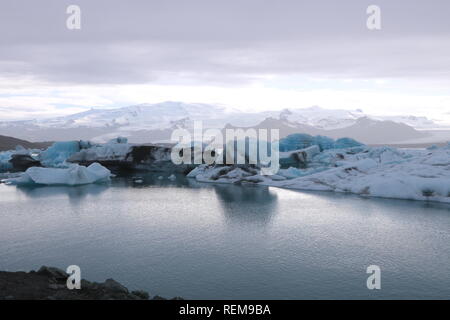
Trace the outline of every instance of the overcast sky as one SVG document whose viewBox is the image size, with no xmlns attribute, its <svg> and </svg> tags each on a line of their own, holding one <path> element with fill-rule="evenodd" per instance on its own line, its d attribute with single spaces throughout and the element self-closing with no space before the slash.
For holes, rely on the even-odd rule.
<svg viewBox="0 0 450 320">
<path fill-rule="evenodd" d="M 177 0 L 126 1 L 104 0 L 41 0 L 37 1 L 2 0 L 0 4 L 0 119 L 22 119 L 74 113 L 93 107 L 111 108 L 141 103 L 170 100 L 227 104 L 245 110 L 260 110 L 316 106 L 327 108 L 362 109 L 368 114 L 411 114 L 450 119 L 450 0 L 341 0 L 292 0 L 221 0 Z M 71 3 L 81 7 L 81 30 L 67 30 L 66 25 L 66 9 Z M 381 8 L 382 30 L 368 31 L 366 9 L 373 3 Z"/>
</svg>

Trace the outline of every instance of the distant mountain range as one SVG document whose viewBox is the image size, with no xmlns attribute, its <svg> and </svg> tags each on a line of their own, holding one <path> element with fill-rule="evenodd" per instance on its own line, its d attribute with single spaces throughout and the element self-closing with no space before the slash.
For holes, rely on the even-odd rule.
<svg viewBox="0 0 450 320">
<path fill-rule="evenodd" d="M 172 132 L 175 128 L 192 129 L 194 120 L 202 120 L 204 128 L 244 127 L 267 128 L 279 128 L 281 137 L 298 132 L 329 136 L 334 138 L 345 137 L 351 137 L 365 143 L 374 144 L 393 143 L 419 139 L 425 139 L 431 134 L 424 129 L 434 129 L 440 127 L 435 122 L 424 117 L 407 116 L 389 117 L 369 116 L 361 110 L 331 110 L 315 107 L 300 109 L 285 109 L 280 111 L 244 112 L 218 105 L 195 103 L 169 102 L 153 104 L 144 104 L 114 109 L 92 109 L 88 111 L 71 115 L 42 120 L 10 121 L 0 122 L 0 134 L 12 136 L 31 141 L 77 140 L 81 139 L 103 142 L 120 135 L 128 137 L 131 142 L 139 143 L 168 141 Z"/>
<path fill-rule="evenodd" d="M 336 129 L 326 130 L 305 124 L 294 123 L 283 120 L 271 118 L 267 118 L 255 127 L 256 129 L 263 128 L 269 129 L 276 128 L 280 130 L 280 138 L 295 133 L 306 133 L 312 135 L 321 135 L 330 137 L 335 139 L 345 137 L 350 137 L 367 144 L 375 144 L 392 143 L 396 141 L 402 141 L 423 138 L 430 136 L 430 133 L 417 130 L 405 124 L 391 121 L 383 121 L 375 120 L 365 117 L 357 119 L 349 126 Z M 225 128 L 237 128 L 229 124 Z"/>
</svg>

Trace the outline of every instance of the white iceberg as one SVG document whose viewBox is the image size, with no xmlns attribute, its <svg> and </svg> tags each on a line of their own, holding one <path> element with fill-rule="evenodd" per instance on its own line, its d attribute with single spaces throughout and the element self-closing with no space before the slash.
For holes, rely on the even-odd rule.
<svg viewBox="0 0 450 320">
<path fill-rule="evenodd" d="M 450 146 L 429 150 L 414 150 L 385 147 L 363 147 L 325 150 L 313 157 L 306 168 L 296 168 L 280 169 L 276 176 L 260 176 L 255 169 L 235 166 L 207 166 L 201 165 L 187 175 L 201 182 L 228 183 L 251 183 L 283 188 L 304 190 L 346 192 L 364 196 L 440 202 L 450 203 Z"/>
<path fill-rule="evenodd" d="M 94 144 L 88 141 L 74 141 L 56 142 L 46 150 L 40 153 L 39 159 L 44 167 L 57 168 L 66 168 L 70 166 L 72 162 L 90 161 L 91 162 L 98 160 L 113 160 L 125 158 L 131 147 L 126 138 L 118 137 L 105 144 Z"/>
<path fill-rule="evenodd" d="M 88 148 L 83 149 L 78 152 L 73 154 L 68 158 L 68 162 L 90 162 L 94 161 L 117 160 L 125 160 L 126 156 L 131 151 L 132 145 L 128 143 L 126 139 L 122 138 L 116 138 L 105 144 L 101 144 L 93 145 Z"/>
<path fill-rule="evenodd" d="M 49 168 L 33 167 L 28 169 L 17 178 L 6 179 L 4 183 L 14 185 L 31 185 L 35 184 L 42 185 L 62 185 L 75 186 L 110 181 L 111 173 L 109 170 L 97 163 L 93 163 L 88 167 L 80 166 L 75 164 L 68 167 L 70 168 Z"/>
<path fill-rule="evenodd" d="M 353 193 L 366 196 L 401 199 L 434 201 L 450 203 L 450 150 L 445 148 L 418 152 L 414 150 L 397 150 L 390 148 L 381 149 L 376 148 L 365 155 L 360 155 L 363 159 L 345 162 L 342 166 L 307 176 L 275 184 L 279 187 L 304 190 L 315 190 Z"/>
</svg>

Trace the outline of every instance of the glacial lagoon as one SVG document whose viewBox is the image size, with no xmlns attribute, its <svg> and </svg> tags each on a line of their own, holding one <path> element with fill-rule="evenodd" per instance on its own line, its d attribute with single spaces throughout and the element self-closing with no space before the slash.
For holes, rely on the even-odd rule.
<svg viewBox="0 0 450 320">
<path fill-rule="evenodd" d="M 83 278 L 95 281 L 113 278 L 131 289 L 143 289 L 154 295 L 169 297 L 179 296 L 189 299 L 383 299 L 450 298 L 450 205 L 415 201 L 369 199 L 352 195 L 314 192 L 302 192 L 257 186 L 202 184 L 182 176 L 173 181 L 155 174 L 132 177 L 117 177 L 108 185 L 98 184 L 74 187 L 17 187 L 0 184 L 0 270 L 27 271 L 47 265 L 63 268 L 75 264 L 80 266 Z M 377 264 L 381 269 L 381 290 L 368 290 L 366 286 L 366 267 Z"/>
</svg>

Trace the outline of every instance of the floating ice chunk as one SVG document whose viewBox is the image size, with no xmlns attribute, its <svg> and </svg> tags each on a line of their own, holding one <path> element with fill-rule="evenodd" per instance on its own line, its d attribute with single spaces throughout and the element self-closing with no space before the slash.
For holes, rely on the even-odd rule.
<svg viewBox="0 0 450 320">
<path fill-rule="evenodd" d="M 201 165 L 196 167 L 191 171 L 187 174 L 188 179 L 189 178 L 194 178 L 198 175 L 204 172 L 207 166 L 205 165 Z"/>
<path fill-rule="evenodd" d="M 125 138 L 121 139 L 117 138 L 105 144 L 93 145 L 89 148 L 81 150 L 81 151 L 74 154 L 67 160 L 70 162 L 87 162 L 107 160 L 124 160 L 126 156 L 130 151 L 132 146 L 126 142 Z"/>
<path fill-rule="evenodd" d="M 11 159 L 14 152 L 12 151 L 3 151 L 5 152 L 0 152 L 0 172 L 4 172 L 8 171 L 12 169 L 12 165 L 10 162 Z"/>
<path fill-rule="evenodd" d="M 194 169 L 188 176 L 202 182 L 225 183 L 252 183 L 277 187 L 304 190 L 329 191 L 353 193 L 366 196 L 427 201 L 434 201 L 450 203 L 450 148 L 446 147 L 433 150 L 415 150 L 380 147 L 373 148 L 364 146 L 345 149 L 333 149 L 322 152 L 315 156 L 307 168 L 300 169 L 294 168 L 280 169 L 275 179 L 257 174 L 258 170 L 248 167 L 226 166 L 210 166 L 202 165 Z M 277 177 L 285 177 L 287 180 L 282 180 Z"/>
<path fill-rule="evenodd" d="M 283 181 L 287 179 L 285 176 L 281 175 L 277 175 L 279 174 L 275 175 L 271 175 L 265 176 L 267 178 L 273 181 Z"/>
<path fill-rule="evenodd" d="M 328 169 L 327 167 L 323 167 L 311 168 L 299 169 L 294 167 L 290 167 L 287 169 L 280 169 L 278 173 L 278 175 L 282 176 L 288 179 L 292 179 L 296 178 L 310 175 L 319 172 L 324 171 Z"/>
<path fill-rule="evenodd" d="M 375 160 L 368 158 L 367 159 L 363 159 L 358 161 L 352 162 L 348 162 L 347 164 L 343 165 L 344 169 L 350 169 L 354 168 L 361 171 L 367 171 L 378 166 L 378 164 Z"/>
<path fill-rule="evenodd" d="M 439 149 L 433 150 L 433 152 L 425 156 L 425 158 L 423 162 L 422 163 L 434 166 L 450 166 L 450 152 L 445 148 L 441 148 L 443 149 Z"/>
<path fill-rule="evenodd" d="M 343 161 L 342 166 L 319 173 L 278 183 L 277 186 L 287 188 L 307 190 L 321 190 L 341 192 L 348 192 L 368 196 L 402 199 L 421 200 L 428 200 L 444 202 L 450 202 L 450 155 L 440 149 L 429 156 L 418 153 L 410 153 L 411 158 L 407 158 L 408 152 L 403 153 L 399 150 L 384 149 L 384 151 L 378 149 L 371 151 L 379 157 Z M 400 161 L 383 161 L 383 155 L 386 151 L 388 155 L 386 160 L 391 160 L 395 155 L 402 156 L 408 160 Z"/>
<path fill-rule="evenodd" d="M 66 142 L 57 142 L 44 151 L 40 155 L 40 160 L 43 166 L 48 167 L 66 167 L 68 166 L 66 162 L 67 159 L 74 154 L 80 151 L 80 143 L 77 141 L 68 141 Z"/>
<path fill-rule="evenodd" d="M 321 151 L 335 148 L 335 141 L 332 139 L 328 137 L 324 136 L 318 136 L 314 137 L 314 144 L 318 146 L 320 146 L 319 147 Z"/>
<path fill-rule="evenodd" d="M 76 165 L 72 165 L 68 168 L 48 168 L 34 167 L 30 168 L 18 178 L 7 179 L 5 182 L 8 184 L 19 185 L 29 184 L 52 185 L 65 185 L 74 186 L 109 181 L 111 174 L 109 170 L 97 163 L 94 163 L 87 167 Z"/>
<path fill-rule="evenodd" d="M 257 169 L 247 165 L 239 165 L 241 166 L 233 165 L 228 166 L 218 165 L 200 165 L 189 173 L 186 177 L 195 178 L 197 181 L 204 182 L 233 183 L 242 181 L 244 179 L 251 176 L 256 176 L 261 177 L 261 181 L 265 179 L 258 175 L 258 171 Z"/>
<path fill-rule="evenodd" d="M 15 150 L 14 154 L 27 155 L 30 153 L 30 150 L 27 149 L 20 145 L 17 145 L 15 149 Z"/>
<path fill-rule="evenodd" d="M 302 171 L 303 170 L 294 167 L 290 167 L 287 169 L 281 169 L 278 171 L 278 175 L 280 175 L 289 179 L 297 178 L 298 177 L 303 176 Z"/>
<path fill-rule="evenodd" d="M 320 149 L 318 145 L 314 145 L 303 149 L 286 152 L 280 152 L 279 156 L 281 160 L 279 160 L 281 165 L 287 165 L 306 166 L 307 162 L 310 162 L 314 157 L 320 153 Z"/>
<path fill-rule="evenodd" d="M 279 144 L 280 152 L 284 152 L 302 149 L 309 147 L 315 143 L 314 137 L 310 135 L 306 134 L 292 134 L 280 140 Z"/>
<path fill-rule="evenodd" d="M 28 161 L 34 165 L 40 164 L 37 158 L 41 150 L 35 149 L 26 149 L 19 145 L 13 150 L 5 151 L 0 153 L 0 172 L 17 171 L 21 171 L 25 170 L 23 165 Z"/>
<path fill-rule="evenodd" d="M 20 177 L 22 173 L 17 172 L 15 173 L 0 173 L 0 183 L 6 183 L 7 181 L 7 179 L 16 178 Z"/>
</svg>

